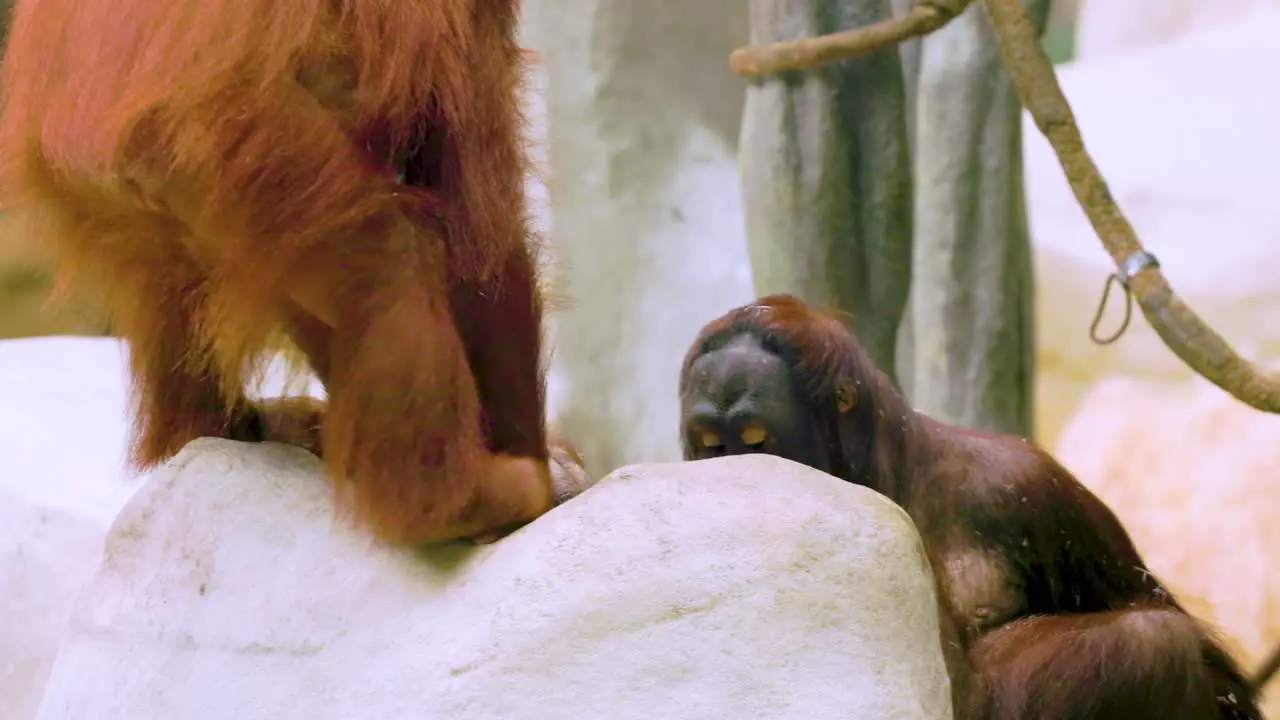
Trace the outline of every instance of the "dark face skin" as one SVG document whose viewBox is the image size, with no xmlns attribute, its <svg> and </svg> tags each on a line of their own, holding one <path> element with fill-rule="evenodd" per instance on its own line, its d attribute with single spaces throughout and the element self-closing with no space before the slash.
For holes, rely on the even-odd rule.
<svg viewBox="0 0 1280 720">
<path fill-rule="evenodd" d="M 792 371 L 782 359 L 764 348 L 754 336 L 744 333 L 718 348 L 699 357 L 690 365 L 687 384 L 682 394 L 681 431 L 685 447 L 685 461 L 732 455 L 763 453 L 779 456 L 829 473 L 827 449 L 814 422 L 815 413 L 792 379 Z"/>
</svg>

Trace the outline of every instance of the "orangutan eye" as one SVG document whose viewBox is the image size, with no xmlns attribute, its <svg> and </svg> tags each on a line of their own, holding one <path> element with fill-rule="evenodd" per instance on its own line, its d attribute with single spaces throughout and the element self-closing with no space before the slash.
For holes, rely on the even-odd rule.
<svg viewBox="0 0 1280 720">
<path fill-rule="evenodd" d="M 761 427 L 757 425 L 750 425 L 742 431 L 740 437 L 744 445 L 751 449 L 756 450 L 761 449 L 768 438 L 768 433 Z"/>
</svg>

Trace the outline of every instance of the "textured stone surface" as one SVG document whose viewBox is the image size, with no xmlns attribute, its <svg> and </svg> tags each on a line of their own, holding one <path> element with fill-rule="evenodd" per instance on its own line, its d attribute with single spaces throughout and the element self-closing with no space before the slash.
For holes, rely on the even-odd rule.
<svg viewBox="0 0 1280 720">
<path fill-rule="evenodd" d="M 40 505 L 64 509 L 96 519 L 105 528 L 144 478 L 126 467 L 130 413 L 127 345 L 113 338 L 50 337 L 0 341 L 0 434 L 5 452 L 0 453 L 0 487 L 6 487 Z M 311 377 L 288 378 L 281 363 L 275 363 L 250 390 L 253 395 L 268 396 L 305 393 L 323 397 L 323 388 Z"/>
<path fill-rule="evenodd" d="M 762 457 L 627 468 L 495 546 L 446 545 L 418 554 L 374 548 L 359 534 L 333 524 L 328 494 L 315 459 L 291 448 L 201 439 L 153 477 L 120 514 L 108 538 L 103 569 L 81 600 L 39 716 L 42 720 L 168 718 L 455 718 L 459 720 L 541 718 L 950 718 L 949 689 L 941 654 L 933 582 L 914 528 L 903 512 L 880 496 L 778 458 Z"/>
<path fill-rule="evenodd" d="M 39 505 L 9 490 L 0 487 L 0 699 L 0 720 L 29 720 L 37 711 L 76 597 L 92 578 L 101 558 L 105 526 L 92 518 L 59 508 Z"/>
<path fill-rule="evenodd" d="M 1115 378 L 1098 384 L 1085 398 L 1057 445 L 1058 457 L 1118 514 L 1154 572 L 1166 581 L 1188 610 L 1222 631 L 1245 670 L 1252 672 L 1280 641 L 1280 582 L 1274 570 L 1280 553 L 1280 416 L 1258 412 L 1239 403 L 1205 381 L 1154 382 Z M 1271 683 L 1265 707 L 1269 717 L 1280 717 L 1280 684 Z"/>
<path fill-rule="evenodd" d="M 76 597 L 100 566 L 105 529 L 146 478 L 124 468 L 129 425 L 126 369 L 127 349 L 113 338 L 58 338 L 0 341 L 0 438 L 4 439 L 0 462 L 0 720 L 29 720 L 36 711 Z M 276 365 L 259 388 L 268 395 L 284 389 L 284 377 Z"/>
</svg>

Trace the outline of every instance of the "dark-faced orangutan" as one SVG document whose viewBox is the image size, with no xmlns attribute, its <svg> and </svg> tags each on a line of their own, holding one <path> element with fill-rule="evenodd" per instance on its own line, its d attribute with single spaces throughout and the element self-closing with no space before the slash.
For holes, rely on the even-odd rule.
<svg viewBox="0 0 1280 720">
<path fill-rule="evenodd" d="M 527 167 L 517 92 L 524 57 L 515 40 L 518 0 L 21 0 L 14 11 L 3 67 L 4 110 L 0 122 L 0 199 L 31 218 L 41 241 L 56 247 L 63 284 L 99 293 L 116 334 L 128 341 L 137 413 L 131 459 L 142 468 L 166 460 L 197 436 L 295 440 L 302 443 L 315 426 L 340 506 L 387 542 L 406 544 L 469 538 L 489 541 L 551 509 L 557 486 L 581 480 L 573 453 L 548 450 L 541 359 L 542 308 L 523 190 Z M 302 351 L 327 390 L 327 408 L 300 399 L 264 405 L 245 398 L 246 378 L 266 348 L 283 333 Z"/>
<path fill-rule="evenodd" d="M 878 491 L 905 509 L 917 526 L 936 571 L 957 718 L 1003 720 L 1199 720 L 1261 717 L 1251 688 L 1229 656 L 1153 577 L 1115 515 L 1045 451 L 1025 439 L 972 431 L 939 422 L 911 409 L 837 316 L 815 310 L 789 295 L 774 295 L 733 310 L 705 327 L 687 354 L 680 379 L 683 454 L 688 461 L 756 452 L 781 456 Z"/>
</svg>

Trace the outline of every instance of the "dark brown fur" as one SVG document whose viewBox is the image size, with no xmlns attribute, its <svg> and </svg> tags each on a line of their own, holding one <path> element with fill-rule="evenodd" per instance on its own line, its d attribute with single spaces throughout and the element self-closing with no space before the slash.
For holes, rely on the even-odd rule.
<svg viewBox="0 0 1280 720">
<path fill-rule="evenodd" d="M 343 506 L 389 542 L 412 543 L 485 536 L 536 518 L 552 506 L 558 463 L 550 470 L 541 361 L 542 308 L 523 190 L 527 166 L 517 94 L 523 59 L 515 40 L 517 0 L 23 0 L 15 9 L 3 69 L 4 112 L 0 122 L 0 190 L 7 205 L 25 213 L 59 256 L 61 282 L 101 294 L 115 333 L 129 341 L 137 411 L 132 460 L 153 467 L 199 436 L 284 439 L 311 446 L 305 430 L 319 426 L 323 453 Z M 299 346 L 328 390 L 329 406 L 299 401 L 262 406 L 244 397 L 246 378 L 279 332 Z"/>
<path fill-rule="evenodd" d="M 681 378 L 682 432 L 686 460 L 751 451 L 785 456 L 882 493 L 906 509 L 918 527 L 937 572 L 943 614 L 953 625 L 943 633 L 959 718 L 1001 720 L 1199 720 L 1261 718 L 1252 689 L 1229 656 L 1152 576 L 1116 516 L 1051 456 L 1025 439 L 971 431 L 938 422 L 912 410 L 840 320 L 787 295 L 774 295 L 736 309 L 705 326 L 686 356 Z M 730 436 L 747 422 L 769 429 L 769 440 L 749 450 L 733 446 L 731 437 L 719 450 L 699 446 L 699 434 L 709 422 L 717 435 Z M 856 389 L 854 405 L 842 413 L 837 407 L 841 390 Z M 781 372 L 769 372 L 771 358 L 780 360 Z"/>
</svg>

